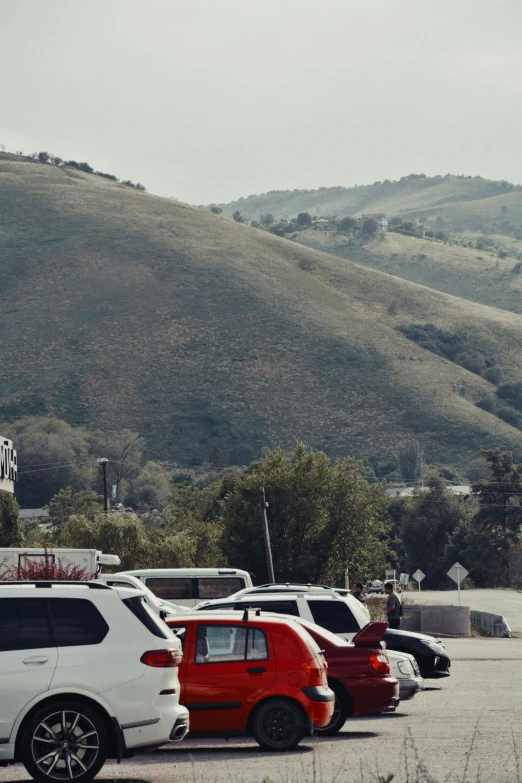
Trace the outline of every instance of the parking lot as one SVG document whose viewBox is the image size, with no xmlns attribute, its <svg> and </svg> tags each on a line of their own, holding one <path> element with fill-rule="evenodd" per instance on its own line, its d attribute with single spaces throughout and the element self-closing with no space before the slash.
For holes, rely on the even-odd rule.
<svg viewBox="0 0 522 783">
<path fill-rule="evenodd" d="M 261 783 L 266 775 L 276 783 L 284 781 L 309 781 L 313 783 L 329 783 L 335 779 L 358 782 L 375 781 L 378 773 L 384 775 L 393 771 L 399 780 L 405 780 L 405 757 L 409 766 L 411 780 L 416 757 L 423 763 L 434 780 L 463 781 L 494 779 L 498 783 L 517 781 L 517 761 L 522 768 L 522 702 L 520 698 L 520 670 L 522 659 L 522 639 L 447 639 L 446 644 L 452 659 L 452 677 L 439 681 L 427 681 L 427 689 L 409 702 L 403 702 L 396 713 L 387 716 L 349 721 L 338 737 L 304 740 L 298 750 L 282 755 L 268 753 L 260 749 L 253 740 L 247 738 L 224 740 L 187 739 L 181 744 L 169 745 L 153 753 L 126 761 L 121 764 L 107 763 L 97 779 L 101 783 L 105 780 L 148 781 L 152 783 L 226 783 Z M 27 774 L 21 765 L 0 770 L 0 783 L 28 780 Z"/>
</svg>

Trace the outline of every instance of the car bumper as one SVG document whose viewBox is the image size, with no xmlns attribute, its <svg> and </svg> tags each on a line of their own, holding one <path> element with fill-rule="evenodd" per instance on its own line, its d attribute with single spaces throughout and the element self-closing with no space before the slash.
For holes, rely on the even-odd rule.
<svg viewBox="0 0 522 783">
<path fill-rule="evenodd" d="M 450 676 L 450 671 L 451 663 L 450 659 L 444 656 L 435 656 L 427 660 L 421 661 L 421 673 L 424 678 L 434 679 L 438 679 Z"/>
<path fill-rule="evenodd" d="M 369 677 L 356 680 L 342 680 L 343 684 L 349 692 L 352 700 L 352 713 L 354 717 L 372 714 L 395 708 L 399 700 L 399 681 L 393 677 Z"/>
<path fill-rule="evenodd" d="M 298 700 L 305 709 L 310 720 L 314 727 L 321 728 L 328 725 L 332 717 L 335 704 L 335 694 L 330 688 L 321 686 L 303 688 L 298 695 Z"/>
<path fill-rule="evenodd" d="M 424 682 L 422 677 L 416 677 L 408 678 L 406 677 L 399 680 L 399 690 L 400 700 L 403 701 L 411 699 L 418 692 L 424 688 Z"/>
<path fill-rule="evenodd" d="M 161 711 L 160 717 L 153 722 L 122 726 L 126 751 L 135 751 L 140 748 L 152 749 L 168 743 L 174 740 L 181 740 L 189 730 L 189 714 L 187 709 L 180 705 L 172 705 Z"/>
</svg>

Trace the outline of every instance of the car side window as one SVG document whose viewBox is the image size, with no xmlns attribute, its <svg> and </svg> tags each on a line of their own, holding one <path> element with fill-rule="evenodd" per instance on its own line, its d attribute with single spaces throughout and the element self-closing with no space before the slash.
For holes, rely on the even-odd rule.
<svg viewBox="0 0 522 783">
<path fill-rule="evenodd" d="M 147 577 L 145 581 L 146 586 L 159 598 L 165 600 L 176 600 L 191 599 L 193 596 L 193 579 L 185 577 Z"/>
<path fill-rule="evenodd" d="M 40 599 L 6 598 L 0 600 L 0 651 L 19 650 L 24 650 L 53 647 L 54 643 L 51 639 L 46 601 Z"/>
<path fill-rule="evenodd" d="M 308 599 L 308 603 L 315 623 L 325 628 L 333 633 L 351 633 L 359 631 L 361 627 L 349 607 L 344 601 L 330 600 L 318 600 Z"/>
<path fill-rule="evenodd" d="M 247 649 L 247 660 L 251 661 L 266 660 L 268 659 L 268 650 L 266 636 L 262 630 L 255 628 L 248 628 Z"/>
<path fill-rule="evenodd" d="M 198 597 L 200 600 L 225 598 L 241 590 L 244 586 L 244 579 L 227 577 L 202 577 L 198 579 Z"/>
<path fill-rule="evenodd" d="M 85 599 L 65 598 L 49 598 L 49 604 L 57 647 L 62 647 L 99 644 L 107 635 L 109 628 L 103 617 L 91 601 Z"/>
<path fill-rule="evenodd" d="M 266 660 L 268 656 L 268 649 L 265 634 L 259 629 L 250 628 L 234 625 L 198 625 L 196 637 L 195 664 L 239 662 L 257 660 Z"/>
</svg>

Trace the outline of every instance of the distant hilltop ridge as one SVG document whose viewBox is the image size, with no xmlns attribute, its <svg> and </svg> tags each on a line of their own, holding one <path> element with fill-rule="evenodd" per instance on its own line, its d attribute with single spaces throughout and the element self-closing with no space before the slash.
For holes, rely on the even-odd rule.
<svg viewBox="0 0 522 783">
<path fill-rule="evenodd" d="M 262 214 L 271 213 L 276 217 L 289 220 L 301 211 L 306 211 L 313 215 L 357 215 L 363 212 L 383 212 L 389 215 L 403 213 L 416 214 L 448 204 L 458 202 L 479 200 L 521 190 L 521 186 L 502 180 L 496 181 L 477 176 L 456 175 L 448 174 L 429 177 L 424 174 L 412 174 L 402 177 L 397 181 L 387 179 L 367 185 L 320 187 L 316 189 L 273 190 L 265 193 L 242 197 L 232 202 L 209 206 L 217 206 L 225 216 L 231 217 L 238 209 L 246 220 L 257 220 Z"/>
</svg>

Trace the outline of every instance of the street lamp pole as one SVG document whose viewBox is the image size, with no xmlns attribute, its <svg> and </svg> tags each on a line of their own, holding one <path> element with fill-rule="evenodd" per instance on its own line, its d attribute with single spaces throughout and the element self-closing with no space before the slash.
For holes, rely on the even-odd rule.
<svg viewBox="0 0 522 783">
<path fill-rule="evenodd" d="M 106 458 L 98 458 L 97 461 L 102 467 L 103 471 L 103 481 L 104 503 L 104 513 L 107 514 L 109 509 L 109 505 L 107 487 L 107 464 L 109 460 Z"/>
</svg>

